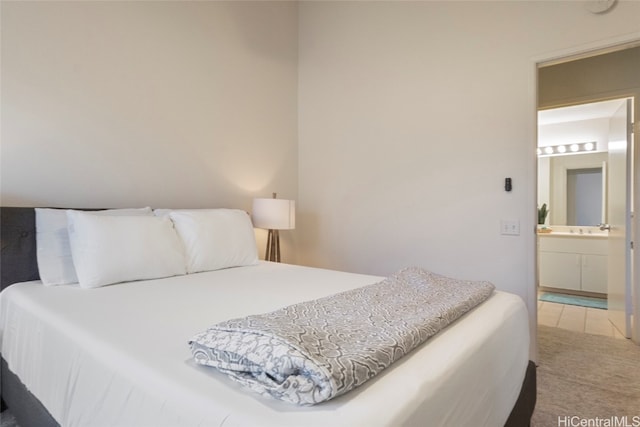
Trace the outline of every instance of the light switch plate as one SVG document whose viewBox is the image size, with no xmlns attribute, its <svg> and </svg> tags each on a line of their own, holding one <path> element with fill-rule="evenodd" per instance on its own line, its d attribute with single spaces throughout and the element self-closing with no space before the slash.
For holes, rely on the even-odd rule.
<svg viewBox="0 0 640 427">
<path fill-rule="evenodd" d="M 520 235 L 520 225 L 519 220 L 506 220 L 504 219 L 500 221 L 500 235 Z"/>
</svg>

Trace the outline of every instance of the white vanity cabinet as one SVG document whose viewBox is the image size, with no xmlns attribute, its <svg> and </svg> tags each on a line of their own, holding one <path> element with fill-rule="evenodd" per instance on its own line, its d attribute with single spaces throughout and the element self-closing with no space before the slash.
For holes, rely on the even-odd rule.
<svg viewBox="0 0 640 427">
<path fill-rule="evenodd" d="M 546 287 L 607 294 L 607 267 L 608 241 L 606 236 L 558 234 L 551 233 L 544 235 L 539 235 L 539 269 L 540 285 Z"/>
</svg>

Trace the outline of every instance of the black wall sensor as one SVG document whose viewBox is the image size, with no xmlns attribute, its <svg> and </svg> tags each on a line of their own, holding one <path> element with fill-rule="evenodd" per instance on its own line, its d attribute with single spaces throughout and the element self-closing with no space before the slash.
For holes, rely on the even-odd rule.
<svg viewBox="0 0 640 427">
<path fill-rule="evenodd" d="M 506 178 L 505 179 L 505 191 L 510 192 L 512 189 L 512 179 L 508 177 Z"/>
</svg>

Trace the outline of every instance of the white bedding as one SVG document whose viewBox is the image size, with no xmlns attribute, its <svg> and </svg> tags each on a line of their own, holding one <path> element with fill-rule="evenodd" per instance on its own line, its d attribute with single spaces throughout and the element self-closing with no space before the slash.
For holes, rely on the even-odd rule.
<svg viewBox="0 0 640 427">
<path fill-rule="evenodd" d="M 187 342 L 192 335 L 219 321 L 273 310 L 293 303 L 316 298 L 379 281 L 379 277 L 263 262 L 257 265 L 161 279 L 128 283 L 87 290 L 72 286 L 44 287 L 38 281 L 11 285 L 0 294 L 0 325 L 2 354 L 10 368 L 62 426 L 243 426 L 274 425 L 388 426 L 407 425 L 461 426 L 498 426 L 504 424 L 517 398 L 525 373 L 529 352 L 528 319 L 524 303 L 518 296 L 498 291 L 482 304 L 364 386 L 328 402 L 312 407 L 297 407 L 250 393 L 214 370 L 193 364 Z"/>
</svg>

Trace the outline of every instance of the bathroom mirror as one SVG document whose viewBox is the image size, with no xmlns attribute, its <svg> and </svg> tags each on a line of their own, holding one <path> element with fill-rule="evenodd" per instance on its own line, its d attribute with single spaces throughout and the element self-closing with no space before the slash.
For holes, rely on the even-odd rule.
<svg viewBox="0 0 640 427">
<path fill-rule="evenodd" d="M 607 176 L 611 171 L 607 170 L 609 144 L 612 139 L 611 128 L 611 120 L 625 101 L 620 99 L 603 101 L 542 110 L 538 111 L 538 207 L 546 203 L 549 211 L 545 225 L 594 226 L 600 223 L 607 223 Z"/>
<path fill-rule="evenodd" d="M 606 223 L 606 169 L 607 153 L 603 152 L 560 156 L 542 157 L 538 159 L 538 206 L 546 202 L 550 212 L 545 225 L 595 226 L 601 223 Z"/>
</svg>

